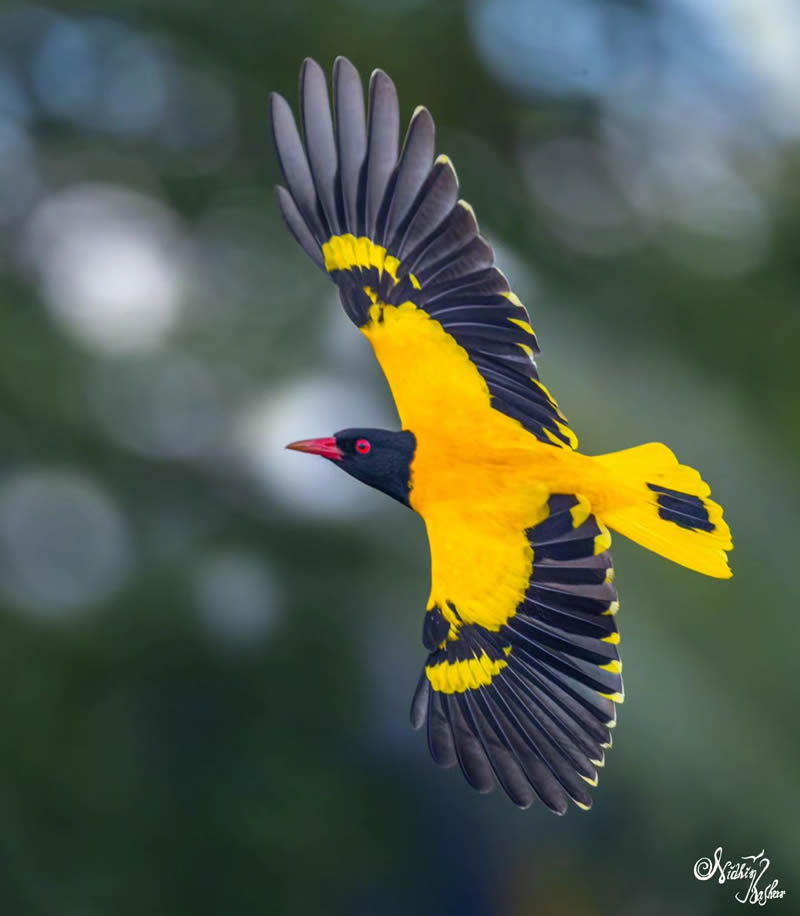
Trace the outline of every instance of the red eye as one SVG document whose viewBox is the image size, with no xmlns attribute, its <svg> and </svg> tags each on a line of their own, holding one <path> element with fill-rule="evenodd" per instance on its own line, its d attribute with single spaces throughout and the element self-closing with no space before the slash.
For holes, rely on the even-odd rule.
<svg viewBox="0 0 800 916">
<path fill-rule="evenodd" d="M 356 450 L 359 454 L 365 455 L 369 453 L 371 449 L 371 445 L 369 441 L 365 439 L 358 439 L 355 446 Z"/>
</svg>

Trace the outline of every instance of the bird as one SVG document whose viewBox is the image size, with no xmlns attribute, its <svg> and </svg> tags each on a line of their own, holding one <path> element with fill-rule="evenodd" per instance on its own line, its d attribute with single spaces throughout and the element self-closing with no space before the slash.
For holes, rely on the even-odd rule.
<svg viewBox="0 0 800 916">
<path fill-rule="evenodd" d="M 484 794 L 499 785 L 515 805 L 525 809 L 538 799 L 551 811 L 564 815 L 571 803 L 588 810 L 624 694 L 616 613 L 620 609 L 610 549 L 612 530 L 674 562 L 711 577 L 729 578 L 730 531 L 699 472 L 680 463 L 668 446 L 654 442 L 595 457 L 578 451 L 578 439 L 537 370 L 538 343 L 527 311 L 496 264 L 493 249 L 479 231 L 474 209 L 460 197 L 458 179 L 450 158 L 436 152 L 434 119 L 425 107 L 416 107 L 401 144 L 399 102 L 395 85 L 382 69 L 372 71 L 366 97 L 359 71 L 347 58 L 337 57 L 332 70 L 331 105 L 325 72 L 312 58 L 302 62 L 299 85 L 301 134 L 289 103 L 277 92 L 269 99 L 272 136 L 284 184 L 276 186 L 277 204 L 287 227 L 313 262 L 335 283 L 344 312 L 369 341 L 391 389 L 401 429 L 348 428 L 327 436 L 292 442 L 286 448 L 319 456 L 422 516 L 432 559 L 430 594 L 422 615 L 422 642 L 427 655 L 411 704 L 411 725 L 425 729 L 430 756 L 441 767 L 459 767 L 470 786 Z"/>
</svg>

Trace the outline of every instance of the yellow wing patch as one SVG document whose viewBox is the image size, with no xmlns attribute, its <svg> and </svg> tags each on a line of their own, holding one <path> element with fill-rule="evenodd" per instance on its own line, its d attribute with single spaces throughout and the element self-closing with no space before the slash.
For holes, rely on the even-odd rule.
<svg viewBox="0 0 800 916">
<path fill-rule="evenodd" d="M 339 270 L 367 269 L 376 268 L 381 275 L 386 271 L 397 284 L 398 280 L 397 272 L 400 266 L 399 259 L 388 254 L 386 248 L 377 244 L 366 236 L 358 237 L 348 233 L 330 238 L 322 247 L 322 252 L 326 269 L 329 273 Z M 409 280 L 416 289 L 420 289 L 420 283 L 414 274 L 409 274 Z"/>
<path fill-rule="evenodd" d="M 463 692 L 470 689 L 477 689 L 482 686 L 488 686 L 492 680 L 508 663 L 503 659 L 491 659 L 484 650 L 479 656 L 459 661 L 442 661 L 435 664 L 426 666 L 426 674 L 434 690 L 444 693 Z"/>
</svg>

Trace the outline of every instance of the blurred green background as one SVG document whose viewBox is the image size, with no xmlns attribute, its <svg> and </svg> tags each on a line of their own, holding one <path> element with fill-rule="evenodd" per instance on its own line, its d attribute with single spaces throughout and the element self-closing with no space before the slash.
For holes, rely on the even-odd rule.
<svg viewBox="0 0 800 916">
<path fill-rule="evenodd" d="M 582 0 L 200 1 L 88 0 L 82 3 L 2 5 L 0 21 L 0 914 L 11 916 L 262 914 L 452 914 L 462 916 L 723 914 L 737 911 L 736 886 L 697 882 L 692 865 L 720 845 L 732 859 L 765 850 L 787 895 L 775 912 L 799 912 L 797 612 L 800 282 L 800 7 L 791 0 Z M 408 722 L 408 705 L 424 656 L 419 635 L 430 575 L 420 519 L 320 461 L 281 451 L 284 442 L 353 425 L 396 425 L 391 399 L 367 344 L 344 319 L 332 288 L 283 229 L 271 191 L 278 177 L 267 121 L 267 93 L 277 89 L 295 103 L 300 60 L 311 54 L 329 71 L 336 54 L 347 54 L 365 74 L 380 65 L 397 81 L 404 119 L 422 102 L 437 120 L 439 148 L 454 159 L 463 188 L 540 335 L 542 373 L 590 454 L 663 439 L 710 481 L 734 531 L 733 580 L 707 580 L 616 539 L 627 696 L 591 813 L 517 812 L 504 797 L 475 795 L 457 773 L 436 769 Z"/>
</svg>

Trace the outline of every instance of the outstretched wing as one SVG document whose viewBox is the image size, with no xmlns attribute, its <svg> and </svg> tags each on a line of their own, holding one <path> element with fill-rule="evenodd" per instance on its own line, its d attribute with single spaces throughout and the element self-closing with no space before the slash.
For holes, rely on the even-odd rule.
<svg viewBox="0 0 800 916">
<path fill-rule="evenodd" d="M 371 340 L 390 386 L 404 427 L 419 433 L 454 423 L 476 423 L 475 409 L 499 411 L 544 443 L 576 449 L 578 441 L 546 387 L 540 382 L 533 355 L 539 351 L 527 312 L 494 262 L 493 249 L 479 233 L 473 209 L 458 197 L 458 179 L 447 156 L 434 157 L 434 123 L 426 108 L 416 108 L 400 150 L 399 107 L 394 85 L 385 72 L 374 70 L 369 85 L 369 112 L 366 116 L 361 78 L 349 60 L 337 58 L 333 73 L 333 118 L 325 77 L 317 62 L 305 60 L 300 79 L 301 117 L 304 136 L 302 140 L 289 106 L 281 96 L 273 94 L 271 110 L 273 135 L 286 186 L 277 188 L 279 207 L 290 229 L 310 257 L 336 281 L 346 313 Z"/>
<path fill-rule="evenodd" d="M 471 530 L 460 524 L 447 543 L 429 528 L 434 564 L 434 593 L 423 624 L 423 642 L 430 653 L 412 702 L 411 721 L 417 729 L 427 723 L 428 746 L 434 761 L 443 766 L 459 764 L 468 782 L 479 791 L 490 791 L 496 780 L 516 805 L 525 808 L 538 796 L 553 812 L 565 813 L 570 798 L 581 808 L 591 807 L 589 787 L 597 784 L 597 768 L 604 764 L 604 749 L 612 744 L 609 730 L 615 723 L 615 703 L 624 699 L 615 616 L 618 606 L 606 528 L 591 515 L 587 501 L 572 495 L 551 495 L 539 510 L 539 521 L 526 530 L 511 531 L 473 520 Z M 436 570 L 439 559 L 449 568 L 479 569 L 477 576 L 464 572 L 447 582 L 437 581 Z M 482 592 L 469 582 L 486 581 L 493 572 L 492 588 Z"/>
</svg>

